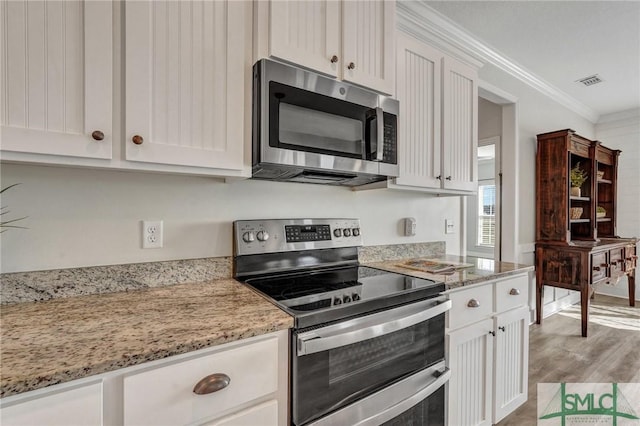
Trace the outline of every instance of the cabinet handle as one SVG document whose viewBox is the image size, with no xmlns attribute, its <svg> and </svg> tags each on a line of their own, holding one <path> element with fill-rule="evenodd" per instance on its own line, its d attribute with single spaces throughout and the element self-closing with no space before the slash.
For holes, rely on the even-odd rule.
<svg viewBox="0 0 640 426">
<path fill-rule="evenodd" d="M 468 302 L 467 306 L 472 308 L 476 308 L 480 306 L 480 304 L 476 299 L 472 299 Z"/>
<path fill-rule="evenodd" d="M 355 69 L 355 64 L 354 62 L 350 62 L 347 67 L 347 69 L 351 70 Z"/>
<path fill-rule="evenodd" d="M 339 59 L 337 55 L 333 55 L 330 60 L 331 63 L 335 63 L 338 62 Z"/>
<path fill-rule="evenodd" d="M 440 176 L 439 174 L 436 178 L 437 180 L 441 180 L 442 178 L 441 174 Z"/>
<path fill-rule="evenodd" d="M 194 394 L 203 395 L 213 393 L 223 389 L 227 387 L 230 383 L 230 377 L 225 374 L 221 373 L 215 373 L 205 377 L 198 382 L 195 386 L 193 390 Z"/>
<path fill-rule="evenodd" d="M 500 326 L 499 328 L 498 326 L 498 329 L 504 332 L 506 332 L 506 328 L 504 326 Z"/>
<path fill-rule="evenodd" d="M 509 293 L 511 295 L 520 295 L 520 290 L 516 288 L 512 288 Z"/>
<path fill-rule="evenodd" d="M 595 271 L 600 271 L 601 268 L 598 266 L 594 266 L 593 269 Z"/>
<path fill-rule="evenodd" d="M 100 141 L 104 139 L 104 134 L 103 132 L 99 130 L 94 130 L 91 135 L 94 140 L 99 141 Z"/>
<path fill-rule="evenodd" d="M 445 179 L 449 181 L 453 180 L 452 179 L 452 176 L 447 176 Z"/>
<path fill-rule="evenodd" d="M 604 268 L 609 267 L 610 265 L 606 263 L 602 263 L 600 266 Z"/>
<path fill-rule="evenodd" d="M 142 144 L 144 140 L 142 136 L 138 135 L 134 135 L 132 138 L 132 142 L 137 145 L 141 145 Z"/>
<path fill-rule="evenodd" d="M 494 331 L 490 331 L 487 333 L 495 337 L 495 332 Z"/>
</svg>

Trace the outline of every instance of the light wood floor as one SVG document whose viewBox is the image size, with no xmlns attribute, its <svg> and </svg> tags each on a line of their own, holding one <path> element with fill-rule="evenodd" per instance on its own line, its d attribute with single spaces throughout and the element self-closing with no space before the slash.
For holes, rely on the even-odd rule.
<svg viewBox="0 0 640 426">
<path fill-rule="evenodd" d="M 600 295 L 596 295 L 590 306 L 589 338 L 580 337 L 580 313 L 579 306 L 572 306 L 543 320 L 541 325 L 532 324 L 530 328 L 530 341 L 529 394 L 527 402 L 498 424 L 502 426 L 512 426 L 536 425 L 537 409 L 537 383 L 619 383 L 640 382 L 640 306 L 632 307 L 628 306 L 628 300 Z"/>
</svg>

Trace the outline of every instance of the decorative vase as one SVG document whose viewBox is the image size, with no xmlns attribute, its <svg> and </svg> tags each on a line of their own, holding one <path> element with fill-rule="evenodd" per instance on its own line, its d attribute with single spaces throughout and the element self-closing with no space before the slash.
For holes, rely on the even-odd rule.
<svg viewBox="0 0 640 426">
<path fill-rule="evenodd" d="M 573 196 L 580 197 L 581 195 L 581 188 L 579 187 L 571 187 L 570 190 L 570 195 Z"/>
</svg>

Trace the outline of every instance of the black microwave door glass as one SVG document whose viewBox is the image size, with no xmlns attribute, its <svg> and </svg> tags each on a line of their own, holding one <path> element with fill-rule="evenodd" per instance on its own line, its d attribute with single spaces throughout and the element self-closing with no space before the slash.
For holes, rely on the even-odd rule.
<svg viewBox="0 0 640 426">
<path fill-rule="evenodd" d="M 444 426 L 445 410 L 445 388 L 443 384 L 438 390 L 433 393 L 416 405 L 390 420 L 380 426 Z"/>
<path fill-rule="evenodd" d="M 292 377 L 293 413 L 293 421 L 295 425 L 301 425 L 334 411 L 375 392 L 394 382 L 442 360 L 444 356 L 444 313 L 410 327 L 378 337 L 317 353 L 294 357 Z M 297 340 L 297 333 L 293 333 L 293 346 L 295 355 Z"/>
<path fill-rule="evenodd" d="M 375 149 L 370 142 L 371 138 L 372 109 L 342 100 L 271 81 L 269 85 L 269 145 L 278 148 L 367 160 Z"/>
</svg>

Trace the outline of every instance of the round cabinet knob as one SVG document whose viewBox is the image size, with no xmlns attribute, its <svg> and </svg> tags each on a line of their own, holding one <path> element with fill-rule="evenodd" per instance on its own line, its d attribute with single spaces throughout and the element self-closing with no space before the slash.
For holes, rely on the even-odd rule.
<svg viewBox="0 0 640 426">
<path fill-rule="evenodd" d="M 253 242 L 255 239 L 254 233 L 250 231 L 251 232 L 245 232 L 242 237 L 243 239 L 246 243 Z"/>
<path fill-rule="evenodd" d="M 344 303 L 348 303 L 352 301 L 352 300 L 351 296 L 347 295 L 346 295 L 344 296 L 343 297 L 343 301 Z"/>
<path fill-rule="evenodd" d="M 93 131 L 91 135 L 94 140 L 99 141 L 103 140 L 104 138 L 104 134 L 102 131 L 96 130 L 94 131 Z"/>
<path fill-rule="evenodd" d="M 230 383 L 230 377 L 225 374 L 221 373 L 216 373 L 205 377 L 198 382 L 194 387 L 193 392 L 199 395 L 203 395 L 213 393 L 223 389 L 227 387 Z"/>
<path fill-rule="evenodd" d="M 355 238 L 356 237 L 360 235 L 360 229 L 358 228 L 353 228 L 352 230 L 352 234 Z"/>
<path fill-rule="evenodd" d="M 138 135 L 134 135 L 132 138 L 132 142 L 137 145 L 141 145 L 142 144 L 144 140 L 142 136 Z"/>
<path fill-rule="evenodd" d="M 346 237 L 350 237 L 351 235 L 351 230 L 349 228 L 345 228 L 344 230 L 343 228 L 343 235 Z"/>
<path fill-rule="evenodd" d="M 476 308 L 480 306 L 480 304 L 476 299 L 472 299 L 468 302 L 467 306 L 471 308 Z"/>
<path fill-rule="evenodd" d="M 355 69 L 355 64 L 354 62 L 350 62 L 347 67 L 350 71 L 351 70 Z"/>
<path fill-rule="evenodd" d="M 357 293 L 353 293 L 351 297 L 353 301 L 359 301 L 361 298 L 359 294 Z"/>
<path fill-rule="evenodd" d="M 342 237 L 342 230 L 338 228 L 334 230 L 333 233 L 335 237 Z"/>
<path fill-rule="evenodd" d="M 453 180 L 452 179 L 452 176 L 447 176 L 445 179 L 449 181 Z"/>
<path fill-rule="evenodd" d="M 439 174 L 436 178 L 437 180 L 441 180 L 442 178 L 441 174 L 440 176 Z"/>
<path fill-rule="evenodd" d="M 259 241 L 266 241 L 269 239 L 269 235 L 267 231 L 259 231 L 256 236 Z"/>
<path fill-rule="evenodd" d="M 339 297 L 335 297 L 334 299 L 334 303 L 332 304 L 337 305 L 338 305 L 342 304 L 342 300 Z"/>
<path fill-rule="evenodd" d="M 333 63 L 337 63 L 339 59 L 337 55 L 333 55 L 330 60 L 332 64 Z"/>
</svg>

